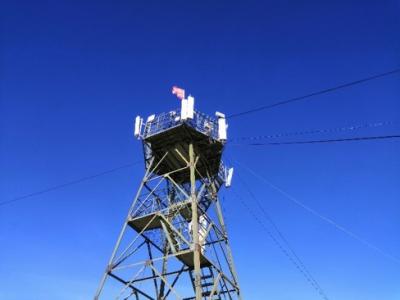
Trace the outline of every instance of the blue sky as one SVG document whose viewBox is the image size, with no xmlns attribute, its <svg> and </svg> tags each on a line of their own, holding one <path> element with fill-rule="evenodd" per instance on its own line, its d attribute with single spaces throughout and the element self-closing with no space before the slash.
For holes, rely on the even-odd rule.
<svg viewBox="0 0 400 300">
<path fill-rule="evenodd" d="M 180 105 L 170 93 L 171 85 L 182 86 L 196 97 L 197 108 L 211 115 L 217 110 L 231 114 L 393 69 L 400 66 L 400 1 L 363 1 L 350 1 L 90 1 L 14 1 L 1 4 L 0 123 L 1 202 L 6 200 L 142 159 L 140 143 L 133 138 L 132 129 L 134 116 L 168 111 Z M 0 298 L 9 300 L 34 299 L 90 299 L 93 295 L 144 169 L 139 165 L 63 189 L 0 207 Z M 388 140 L 347 143 L 264 147 L 228 146 L 226 152 L 231 159 L 246 165 L 304 203 L 395 256 L 400 254 L 400 184 L 399 141 Z M 352 238 L 291 202 L 237 165 L 236 171 L 250 187 L 330 298 L 344 300 L 400 300 L 400 265 Z M 387 126 L 314 136 L 289 137 L 278 141 L 305 139 L 395 134 L 400 132 L 400 79 L 397 75 L 301 102 L 230 120 L 229 136 L 233 138 L 348 126 L 379 122 L 394 122 Z M 318 295 L 268 237 L 228 189 L 223 195 L 229 232 L 240 281 L 245 299 L 305 300 L 320 299 Z M 263 218 L 254 201 L 235 176 L 232 188 Z"/>
</svg>

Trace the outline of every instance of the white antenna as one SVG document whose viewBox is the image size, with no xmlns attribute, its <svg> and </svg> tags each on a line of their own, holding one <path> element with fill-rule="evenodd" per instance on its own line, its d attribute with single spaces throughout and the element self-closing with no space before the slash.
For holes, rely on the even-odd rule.
<svg viewBox="0 0 400 300">
<path fill-rule="evenodd" d="M 155 118 L 155 114 L 154 114 L 152 115 L 151 115 L 148 117 L 146 122 L 152 122 Z"/>
<path fill-rule="evenodd" d="M 225 116 L 226 115 L 220 112 L 216 112 L 215 114 L 218 118 L 218 139 L 222 141 L 228 140 L 227 139 L 227 130 L 228 126 L 226 122 Z"/>
<path fill-rule="evenodd" d="M 193 97 L 190 95 L 189 94 L 187 101 L 187 118 L 189 119 L 193 119 L 194 117 L 194 97 Z"/>
<path fill-rule="evenodd" d="M 143 121 L 143 119 L 139 116 L 138 115 L 135 119 L 134 136 L 138 138 L 139 140 L 140 136 L 140 133 Z"/>
<path fill-rule="evenodd" d="M 189 95 L 187 99 L 182 99 L 181 102 L 181 120 L 192 119 L 194 118 L 194 97 L 190 96 Z"/>
<path fill-rule="evenodd" d="M 218 118 L 225 118 L 225 114 L 222 113 L 217 111 L 215 114 Z"/>
<path fill-rule="evenodd" d="M 187 118 L 188 104 L 188 100 L 186 99 L 182 99 L 181 102 L 181 120 L 186 120 Z"/>
<path fill-rule="evenodd" d="M 234 168 L 229 168 L 227 171 L 225 168 L 225 185 L 226 187 L 230 187 L 232 182 L 233 172 L 234 172 Z"/>
</svg>

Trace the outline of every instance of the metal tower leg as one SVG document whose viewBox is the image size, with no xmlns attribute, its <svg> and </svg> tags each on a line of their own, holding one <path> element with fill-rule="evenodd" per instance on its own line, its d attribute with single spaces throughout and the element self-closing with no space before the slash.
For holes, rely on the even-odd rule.
<svg viewBox="0 0 400 300">
<path fill-rule="evenodd" d="M 220 204 L 219 199 L 217 196 L 216 203 L 216 207 L 219 221 L 224 234 L 226 236 L 225 245 L 227 252 L 228 257 L 227 257 L 229 268 L 233 277 L 234 282 L 238 287 L 238 278 L 236 270 L 230 245 L 229 246 L 227 232 L 224 220 L 222 213 L 221 205 Z M 238 298 L 239 300 L 243 300 L 242 299 L 239 288 L 238 290 L 237 290 Z"/>
<path fill-rule="evenodd" d="M 128 221 L 136 203 L 138 198 L 149 175 L 151 170 L 152 165 L 154 160 L 152 159 L 150 162 L 149 166 L 142 180 L 139 188 L 133 200 L 126 219 L 123 225 L 120 233 L 116 243 L 113 250 L 112 254 L 108 263 L 105 271 L 103 275 L 98 288 L 95 295 L 94 300 L 98 300 L 103 288 L 107 278 L 108 273 L 110 270 L 111 265 L 114 259 L 126 229 L 128 225 Z"/>
<path fill-rule="evenodd" d="M 200 261 L 200 254 L 199 233 L 199 223 L 197 203 L 196 189 L 195 168 L 195 159 L 194 154 L 193 145 L 192 142 L 189 146 L 190 170 L 191 194 L 192 219 L 192 226 L 193 238 L 192 243 L 194 259 L 194 276 L 195 286 L 196 300 L 201 300 L 202 296 L 202 292 L 200 280 L 201 280 Z"/>
</svg>

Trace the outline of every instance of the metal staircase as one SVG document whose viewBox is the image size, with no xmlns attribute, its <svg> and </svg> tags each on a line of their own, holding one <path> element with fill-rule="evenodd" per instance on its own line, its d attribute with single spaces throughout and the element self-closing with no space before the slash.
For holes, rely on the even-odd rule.
<svg viewBox="0 0 400 300">
<path fill-rule="evenodd" d="M 201 295 L 203 300 L 222 300 L 219 293 L 218 287 L 217 285 L 214 289 L 215 281 L 215 275 L 213 271 L 212 267 L 204 267 L 201 271 L 201 278 L 200 283 L 202 291 Z M 190 274 L 192 281 L 193 288 L 195 288 L 194 280 L 193 271 L 191 271 Z M 183 300 L 194 300 L 197 298 L 193 297 L 188 297 L 190 298 L 183 298 Z"/>
</svg>

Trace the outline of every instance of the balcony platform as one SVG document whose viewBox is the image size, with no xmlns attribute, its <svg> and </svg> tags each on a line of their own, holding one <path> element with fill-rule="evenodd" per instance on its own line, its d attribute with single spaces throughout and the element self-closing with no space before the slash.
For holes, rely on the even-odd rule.
<svg viewBox="0 0 400 300">
<path fill-rule="evenodd" d="M 179 252 L 176 256 L 177 260 L 178 259 L 187 266 L 191 268 L 194 268 L 194 251 L 190 250 L 184 250 L 186 251 Z M 208 258 L 201 253 L 200 253 L 200 266 L 201 268 L 205 267 L 209 267 L 212 266 L 212 262 L 207 259 Z"/>
<path fill-rule="evenodd" d="M 195 155 L 200 157 L 199 158 L 196 168 L 202 177 L 206 177 L 208 172 L 210 176 L 217 175 L 220 167 L 222 152 L 224 144 L 220 141 L 211 136 L 196 129 L 186 123 L 181 123 L 174 127 L 166 129 L 158 133 L 146 137 L 144 141 L 148 146 L 154 159 L 156 165 L 168 151 L 168 154 L 161 163 L 159 167 L 154 173 L 160 175 L 183 168 L 187 166 L 186 162 L 182 158 L 176 150 L 177 150 L 189 161 L 188 152 L 189 154 L 189 144 L 193 143 Z M 188 169 L 171 174 L 171 178 L 178 183 L 190 182 L 190 173 Z M 198 173 L 195 177 L 199 177 Z"/>
<path fill-rule="evenodd" d="M 128 223 L 130 227 L 131 227 L 139 233 L 145 231 L 160 228 L 162 227 L 161 220 L 166 217 L 161 211 L 156 211 L 142 216 L 138 216 L 131 219 Z M 168 210 L 168 214 L 175 215 L 179 214 L 184 219 L 188 222 L 190 222 L 192 218 L 191 200 L 186 200 L 184 201 L 178 202 L 171 205 Z M 200 208 L 198 213 L 201 213 Z"/>
<path fill-rule="evenodd" d="M 128 220 L 128 225 L 138 232 L 139 233 L 143 231 L 152 230 L 152 229 L 161 228 L 161 217 L 159 213 L 155 212 L 150 214 L 134 218 L 129 221 Z"/>
</svg>

